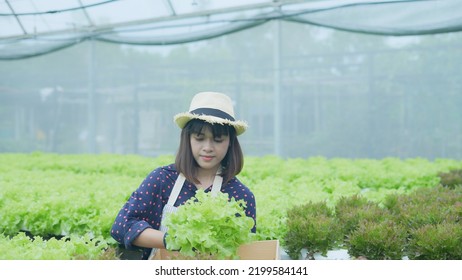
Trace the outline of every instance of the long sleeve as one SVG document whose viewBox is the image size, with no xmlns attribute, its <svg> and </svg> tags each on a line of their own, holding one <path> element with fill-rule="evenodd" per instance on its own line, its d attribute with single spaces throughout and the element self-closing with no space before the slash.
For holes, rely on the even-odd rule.
<svg viewBox="0 0 462 280">
<path fill-rule="evenodd" d="M 163 168 L 158 168 L 150 173 L 133 193 L 125 204 L 120 210 L 111 229 L 111 235 L 115 240 L 124 245 L 128 249 L 133 247 L 132 242 L 147 228 L 159 229 L 161 220 L 163 207 L 166 203 L 171 191 L 172 181 L 174 182 Z"/>
</svg>

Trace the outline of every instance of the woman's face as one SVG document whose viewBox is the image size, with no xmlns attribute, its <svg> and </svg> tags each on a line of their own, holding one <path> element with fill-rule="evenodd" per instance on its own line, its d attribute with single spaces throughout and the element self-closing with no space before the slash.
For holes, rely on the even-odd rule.
<svg viewBox="0 0 462 280">
<path fill-rule="evenodd" d="M 219 137 L 214 137 L 209 127 L 204 127 L 201 132 L 197 133 L 192 133 L 190 137 L 191 148 L 193 156 L 200 168 L 207 170 L 210 170 L 214 172 L 218 169 L 222 161 L 226 155 L 229 145 L 229 136 L 224 134 Z"/>
</svg>

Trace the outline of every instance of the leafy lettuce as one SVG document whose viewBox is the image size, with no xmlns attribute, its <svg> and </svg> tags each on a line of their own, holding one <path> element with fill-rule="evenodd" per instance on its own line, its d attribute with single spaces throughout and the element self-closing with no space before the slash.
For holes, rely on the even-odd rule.
<svg viewBox="0 0 462 280">
<path fill-rule="evenodd" d="M 244 210 L 245 204 L 242 200 L 236 201 L 233 197 L 229 199 L 227 194 L 219 192 L 216 196 L 206 193 L 202 190 L 198 190 L 196 196 L 187 201 L 184 205 L 178 208 L 177 212 L 169 214 L 165 219 L 165 225 L 169 228 L 167 238 L 166 236 L 167 249 L 172 250 L 177 250 L 184 256 L 199 259 L 238 259 L 237 251 L 240 245 L 251 242 L 254 238 L 251 230 L 254 225 L 254 220 L 246 216 Z"/>
</svg>

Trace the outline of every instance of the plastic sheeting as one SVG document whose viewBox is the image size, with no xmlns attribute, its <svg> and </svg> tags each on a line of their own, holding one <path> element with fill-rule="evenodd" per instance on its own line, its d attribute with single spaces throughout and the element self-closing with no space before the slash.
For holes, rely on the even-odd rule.
<svg viewBox="0 0 462 280">
<path fill-rule="evenodd" d="M 166 45 L 186 43 L 209 39 L 220 36 L 258 26 L 272 20 L 281 20 L 326 27 L 353 32 L 381 35 L 403 36 L 432 34 L 462 31 L 462 2 L 458 0 L 435 1 L 431 0 L 396 1 L 341 1 L 271 2 L 257 6 L 251 6 L 247 9 L 231 10 L 222 10 L 216 13 L 192 13 L 179 16 L 172 16 L 140 21 L 136 24 L 105 26 L 94 25 L 90 28 L 81 28 L 76 31 L 65 31 L 47 35 L 47 33 L 24 36 L 8 37 L 0 38 L 0 60 L 6 60 L 20 59 L 42 55 L 62 49 L 82 42 L 89 39 L 121 44 L 150 45 Z M 87 6 L 84 10 L 91 10 L 92 6 Z"/>
</svg>

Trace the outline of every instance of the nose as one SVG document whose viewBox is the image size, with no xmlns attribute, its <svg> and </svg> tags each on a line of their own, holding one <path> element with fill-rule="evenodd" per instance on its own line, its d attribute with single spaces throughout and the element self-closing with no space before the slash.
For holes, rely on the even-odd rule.
<svg viewBox="0 0 462 280">
<path fill-rule="evenodd" d="M 207 139 L 202 143 L 204 143 L 202 149 L 206 152 L 212 152 L 213 150 L 213 141 L 211 139 Z"/>
</svg>

